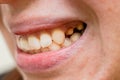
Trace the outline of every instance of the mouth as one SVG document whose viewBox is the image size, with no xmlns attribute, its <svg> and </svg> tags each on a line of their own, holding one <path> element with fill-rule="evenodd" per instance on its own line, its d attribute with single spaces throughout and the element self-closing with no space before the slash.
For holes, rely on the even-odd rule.
<svg viewBox="0 0 120 80">
<path fill-rule="evenodd" d="M 69 59 L 72 54 L 76 53 L 75 50 L 78 44 L 79 45 L 77 42 L 80 41 L 84 34 L 87 27 L 87 24 L 79 20 L 75 20 L 73 21 L 68 21 L 68 22 L 57 25 L 46 25 L 46 26 L 42 28 L 26 29 L 26 31 L 21 32 L 22 30 L 21 28 L 20 31 L 16 30 L 17 31 L 13 30 L 13 32 L 17 32 L 15 34 L 17 46 L 17 51 L 18 53 L 16 55 L 17 64 L 18 64 L 20 68 L 27 72 L 31 72 L 31 73 L 35 72 L 39 72 L 52 69 L 56 66 L 57 66 L 65 61 Z M 74 49 L 74 50 L 70 50 L 73 49 Z M 51 26 L 53 27 L 50 27 Z"/>
<path fill-rule="evenodd" d="M 16 37 L 18 49 L 20 49 L 20 50 L 29 54 L 33 54 L 42 53 L 50 51 L 54 51 L 62 49 L 68 47 L 78 40 L 82 35 L 84 32 L 86 28 L 86 24 L 80 21 L 74 21 L 67 23 L 62 26 L 58 26 L 54 28 L 50 29 L 42 29 L 39 31 L 26 34 L 22 35 L 16 35 Z"/>
</svg>

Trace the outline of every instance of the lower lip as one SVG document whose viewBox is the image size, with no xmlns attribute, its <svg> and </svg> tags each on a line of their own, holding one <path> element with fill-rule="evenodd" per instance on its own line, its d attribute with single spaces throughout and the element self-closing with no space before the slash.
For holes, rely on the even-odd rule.
<svg viewBox="0 0 120 80">
<path fill-rule="evenodd" d="M 61 49 L 57 51 L 53 51 L 41 53 L 38 53 L 33 55 L 20 51 L 22 50 L 17 49 L 16 60 L 18 65 L 22 70 L 26 72 L 35 73 L 42 72 L 55 69 L 55 68 L 69 59 L 73 54 L 77 53 L 78 49 L 80 51 L 85 40 L 86 34 L 87 31 L 85 30 L 84 34 L 81 36 L 79 40 L 74 43 L 74 44 L 66 48 Z M 78 53 L 80 54 L 80 52 Z M 81 48 L 80 47 L 81 45 Z"/>
<path fill-rule="evenodd" d="M 70 52 L 71 49 L 74 49 L 72 48 L 76 46 L 72 46 L 70 47 L 56 51 L 45 52 L 43 53 L 38 53 L 33 55 L 29 54 L 26 53 L 21 51 L 18 49 L 18 54 L 16 55 L 17 63 L 21 69 L 22 69 L 27 72 L 39 72 L 49 70 L 62 63 L 70 57 L 70 55 L 71 55 L 75 52 L 71 51 L 73 52 Z"/>
</svg>

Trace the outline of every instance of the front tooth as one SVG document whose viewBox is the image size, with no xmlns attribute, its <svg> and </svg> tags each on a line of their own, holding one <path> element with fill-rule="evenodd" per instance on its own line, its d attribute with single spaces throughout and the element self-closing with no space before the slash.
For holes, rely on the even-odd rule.
<svg viewBox="0 0 120 80">
<path fill-rule="evenodd" d="M 72 42 L 69 38 L 65 38 L 65 40 L 62 46 L 66 47 L 71 45 L 72 43 Z"/>
<path fill-rule="evenodd" d="M 49 34 L 46 32 L 42 32 L 40 36 L 40 43 L 42 48 L 48 47 L 51 43 L 52 45 L 52 40 L 50 34 Z"/>
<path fill-rule="evenodd" d="M 54 29 L 52 32 L 52 38 L 54 42 L 58 44 L 62 44 L 63 43 L 65 39 L 65 35 L 63 31 L 60 29 Z"/>
<path fill-rule="evenodd" d="M 28 37 L 28 42 L 31 50 L 36 50 L 41 48 L 40 41 L 37 37 L 31 35 L 31 36 Z"/>
<path fill-rule="evenodd" d="M 49 47 L 49 48 L 51 51 L 58 50 L 61 48 L 59 45 L 53 42 Z"/>
<path fill-rule="evenodd" d="M 80 38 L 81 34 L 79 33 L 74 33 L 70 38 L 70 40 L 74 42 Z"/>
<path fill-rule="evenodd" d="M 27 39 L 24 37 L 20 37 L 18 41 L 17 40 L 18 44 L 18 47 L 23 50 L 26 51 L 30 50 Z"/>
</svg>

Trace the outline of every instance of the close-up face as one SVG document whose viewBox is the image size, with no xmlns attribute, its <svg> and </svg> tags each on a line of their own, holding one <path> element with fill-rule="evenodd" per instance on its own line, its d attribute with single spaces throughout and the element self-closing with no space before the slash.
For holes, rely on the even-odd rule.
<svg viewBox="0 0 120 80">
<path fill-rule="evenodd" d="M 12 39 L 12 43 L 7 45 L 12 45 L 15 51 L 12 54 L 17 64 L 17 68 L 25 80 L 120 80 L 120 23 L 120 15 L 119 17 L 120 11 L 119 0 L 15 0 L 6 2 L 3 1 L 0 7 L 1 7 L 2 19 L 4 26 L 11 33 Z"/>
</svg>

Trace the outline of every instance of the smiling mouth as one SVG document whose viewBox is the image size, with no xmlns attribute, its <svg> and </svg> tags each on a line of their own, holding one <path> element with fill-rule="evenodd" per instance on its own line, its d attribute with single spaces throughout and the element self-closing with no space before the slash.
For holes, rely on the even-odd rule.
<svg viewBox="0 0 120 80">
<path fill-rule="evenodd" d="M 58 65 L 65 62 L 75 53 L 78 53 L 76 52 L 78 49 L 78 45 L 80 45 L 82 46 L 83 41 L 84 43 L 84 38 L 86 34 L 87 30 L 87 24 L 82 21 L 77 19 L 78 20 L 69 19 L 71 20 L 65 20 L 61 19 L 63 20 L 54 20 L 52 23 L 50 20 L 48 21 L 45 20 L 39 21 L 41 23 L 34 23 L 35 20 L 32 21 L 32 23 L 28 24 L 29 23 L 28 19 L 25 23 L 23 22 L 17 23 L 17 26 L 14 24 L 16 27 L 11 27 L 12 32 L 15 34 L 17 44 L 17 52 L 15 58 L 18 65 L 23 71 L 33 73 L 33 72 L 37 72 L 53 70 L 54 70 L 61 65 Z M 34 28 L 33 26 L 34 24 Z M 80 51 L 80 48 L 79 49 Z"/>
<path fill-rule="evenodd" d="M 39 32 L 39 30 L 36 32 L 29 33 L 20 35 L 16 35 L 18 49 L 23 52 L 30 54 L 45 53 L 43 52 L 55 51 L 66 48 L 67 47 L 68 47 L 73 44 L 79 39 L 80 39 L 80 38 L 84 32 L 86 28 L 87 24 L 81 21 L 71 21 L 73 22 L 69 22 L 61 26 L 57 26 L 53 28 L 49 29 L 45 28 L 47 29 L 41 29 Z"/>
</svg>

